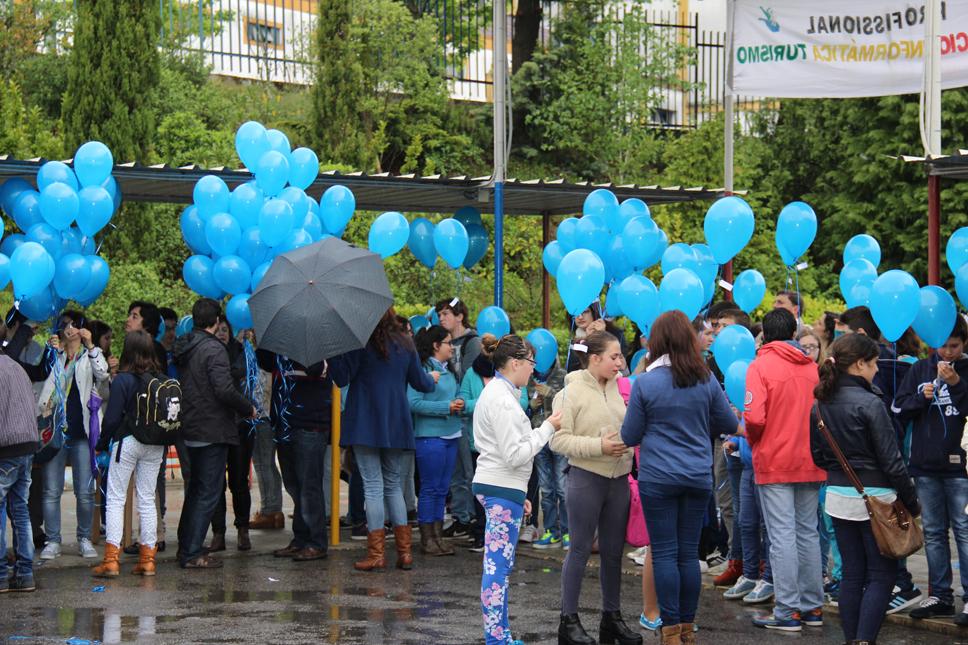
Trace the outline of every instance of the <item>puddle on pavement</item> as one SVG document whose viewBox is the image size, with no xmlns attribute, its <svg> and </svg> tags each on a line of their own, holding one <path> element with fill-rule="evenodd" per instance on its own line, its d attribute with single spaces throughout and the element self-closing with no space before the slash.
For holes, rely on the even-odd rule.
<svg viewBox="0 0 968 645">
<path fill-rule="evenodd" d="M 172 616 L 124 616 L 108 609 L 94 608 L 44 608 L 31 612 L 54 632 L 40 636 L 27 633 L 23 634 L 8 634 L 4 637 L 9 641 L 26 643 L 35 642 L 49 642 L 52 635 L 60 636 L 72 645 L 86 645 L 98 642 L 107 644 L 112 643 L 133 642 L 141 639 L 158 635 L 161 625 L 178 619 Z"/>
</svg>

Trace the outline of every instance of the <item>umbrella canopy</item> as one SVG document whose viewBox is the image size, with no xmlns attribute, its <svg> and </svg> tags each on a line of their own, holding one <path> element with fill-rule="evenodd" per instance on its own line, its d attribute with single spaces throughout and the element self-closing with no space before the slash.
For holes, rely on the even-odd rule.
<svg viewBox="0 0 968 645">
<path fill-rule="evenodd" d="M 306 366 L 312 365 L 330 357 L 364 347 L 380 319 L 394 302 L 381 258 L 377 255 L 332 237 L 297 249 L 277 257 L 248 301 L 259 346 L 285 356 Z"/>
</svg>

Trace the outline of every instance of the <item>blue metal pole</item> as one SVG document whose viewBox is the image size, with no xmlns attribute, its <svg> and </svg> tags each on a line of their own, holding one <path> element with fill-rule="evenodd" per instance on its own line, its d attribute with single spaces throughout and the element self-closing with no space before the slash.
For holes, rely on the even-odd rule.
<svg viewBox="0 0 968 645">
<path fill-rule="evenodd" d="M 503 236 L 504 232 L 504 206 L 503 199 L 504 181 L 497 181 L 494 186 L 495 214 L 495 235 L 494 258 L 495 267 L 494 280 L 494 305 L 503 308 L 504 254 Z"/>
</svg>

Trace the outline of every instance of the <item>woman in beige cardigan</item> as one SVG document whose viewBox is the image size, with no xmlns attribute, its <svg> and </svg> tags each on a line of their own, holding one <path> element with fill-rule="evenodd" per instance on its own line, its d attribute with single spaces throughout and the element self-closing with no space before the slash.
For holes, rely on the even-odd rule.
<svg viewBox="0 0 968 645">
<path fill-rule="evenodd" d="M 558 645 L 592 645 L 598 642 L 608 644 L 637 645 L 642 643 L 642 637 L 625 625 L 620 612 L 621 567 L 630 498 L 627 476 L 631 470 L 632 451 L 624 445 L 618 435 L 624 419 L 626 406 L 619 392 L 616 380 L 625 363 L 619 340 L 609 332 L 595 331 L 571 348 L 584 369 L 569 375 L 565 389 L 558 396 L 555 403 L 562 411 L 561 429 L 551 440 L 551 449 L 568 457 L 569 467 L 565 496 L 572 544 L 562 569 L 562 606 Z M 601 561 L 600 576 L 603 604 L 599 640 L 590 637 L 582 627 L 578 614 L 578 604 L 582 579 L 597 530 Z"/>
</svg>

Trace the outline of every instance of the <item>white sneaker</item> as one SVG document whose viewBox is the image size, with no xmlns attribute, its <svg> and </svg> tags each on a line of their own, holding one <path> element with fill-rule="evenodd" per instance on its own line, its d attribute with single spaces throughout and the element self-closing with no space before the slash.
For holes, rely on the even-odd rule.
<svg viewBox="0 0 968 645">
<path fill-rule="evenodd" d="M 707 573 L 709 569 L 708 563 L 704 560 L 700 559 L 699 562 L 700 572 L 703 574 Z"/>
<path fill-rule="evenodd" d="M 99 557 L 90 539 L 84 538 L 79 540 L 78 549 L 81 557 L 91 559 Z"/>
<path fill-rule="evenodd" d="M 51 560 L 61 556 L 61 547 L 60 543 L 50 542 L 45 545 L 39 557 L 44 560 Z"/>
<path fill-rule="evenodd" d="M 520 530 L 518 542 L 533 543 L 538 536 L 538 531 L 533 525 L 529 524 Z"/>
<path fill-rule="evenodd" d="M 635 552 L 633 552 L 633 560 L 638 566 L 643 566 L 648 553 L 648 546 L 643 547 Z"/>
<path fill-rule="evenodd" d="M 639 557 L 644 557 L 648 547 L 644 546 L 633 550 L 626 554 L 627 558 L 634 560 Z"/>
</svg>

